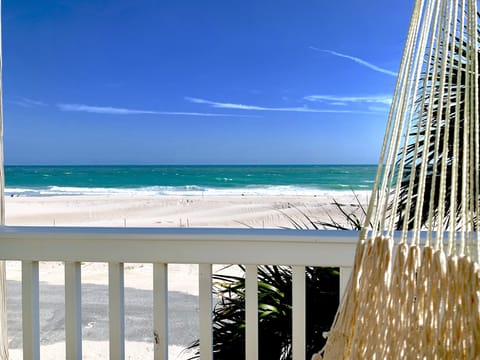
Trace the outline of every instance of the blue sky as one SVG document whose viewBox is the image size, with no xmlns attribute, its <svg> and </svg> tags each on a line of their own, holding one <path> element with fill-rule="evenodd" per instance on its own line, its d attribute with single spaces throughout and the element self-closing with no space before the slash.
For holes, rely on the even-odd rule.
<svg viewBox="0 0 480 360">
<path fill-rule="evenodd" d="M 3 64 L 5 164 L 333 164 L 376 163 L 411 12 L 413 1 L 349 0 L 341 1 L 305 0 L 203 0 L 3 0 Z"/>
</svg>

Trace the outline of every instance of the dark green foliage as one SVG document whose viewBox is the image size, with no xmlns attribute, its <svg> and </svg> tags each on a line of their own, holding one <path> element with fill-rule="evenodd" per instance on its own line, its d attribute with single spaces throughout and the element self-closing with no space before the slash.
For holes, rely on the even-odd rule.
<svg viewBox="0 0 480 360">
<path fill-rule="evenodd" d="M 454 53 L 448 56 L 454 57 L 453 69 L 448 74 L 442 74 L 440 70 L 441 64 L 431 62 L 424 76 L 427 95 L 424 99 L 421 95 L 416 101 L 417 124 L 412 128 L 406 147 L 407 153 L 406 167 L 402 177 L 399 195 L 400 205 L 397 210 L 397 229 L 401 229 L 408 218 L 407 228 L 412 229 L 414 216 L 416 209 L 419 205 L 419 195 L 423 200 L 424 204 L 419 212 L 421 217 L 420 222 L 421 227 L 427 222 L 430 209 L 429 203 L 433 199 L 433 204 L 446 203 L 445 221 L 442 225 L 443 229 L 447 228 L 451 218 L 460 216 L 460 205 L 463 199 L 459 186 L 453 189 L 454 179 L 458 184 L 462 184 L 462 172 L 460 171 L 457 179 L 453 178 L 452 166 L 463 167 L 463 137 L 466 129 L 464 128 L 465 104 L 467 83 L 467 44 L 456 38 L 453 43 L 446 42 L 441 50 L 441 57 L 447 50 Z M 423 194 L 418 194 L 418 188 L 422 155 L 423 149 L 426 149 L 428 171 L 425 178 L 427 191 Z M 456 166 L 454 162 L 454 138 L 456 130 L 460 139 Z M 430 112 L 433 123 L 430 135 L 427 137 L 424 124 Z M 451 211 L 450 206 L 452 198 L 449 196 L 456 189 L 456 202 L 459 206 Z M 446 197 L 440 200 L 440 183 L 443 178 L 446 188 Z M 441 144 L 447 139 L 447 145 L 435 150 L 435 140 L 438 136 Z M 407 215 L 407 199 L 412 200 L 412 205 Z M 469 139 L 470 146 L 478 139 L 472 135 Z M 442 172 L 441 165 L 443 159 L 446 159 L 446 168 Z M 459 118 L 458 127 L 454 126 L 454 120 L 458 113 Z M 415 145 L 418 141 L 418 151 L 419 155 L 415 157 Z M 434 217 L 435 219 L 439 208 L 434 208 Z M 413 185 L 413 191 L 409 192 L 410 181 Z M 445 77 L 446 81 L 442 84 L 441 77 Z M 480 155 L 476 153 L 469 156 L 477 157 Z M 474 129 L 469 130 L 475 133 Z M 473 180 L 477 181 L 478 176 Z"/>
<path fill-rule="evenodd" d="M 292 305 L 291 274 L 291 268 L 282 266 L 258 266 L 259 312 L 259 358 L 263 360 L 286 360 L 292 358 L 291 350 Z M 214 275 L 214 295 L 218 302 L 214 308 L 213 317 L 214 328 L 213 332 L 214 354 L 214 360 L 245 360 L 245 279 L 240 277 L 221 275 Z M 324 346 L 322 333 L 329 330 L 338 306 L 339 294 L 339 273 L 337 268 L 321 268 L 307 267 L 306 272 L 306 304 L 307 318 L 306 329 L 307 359 Z M 194 348 L 198 346 L 198 340 L 190 347 Z"/>
</svg>

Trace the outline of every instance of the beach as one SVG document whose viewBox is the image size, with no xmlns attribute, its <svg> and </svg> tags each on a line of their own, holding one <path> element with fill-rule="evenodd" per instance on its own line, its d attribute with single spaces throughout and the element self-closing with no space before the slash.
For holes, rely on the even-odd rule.
<svg viewBox="0 0 480 360">
<path fill-rule="evenodd" d="M 239 228 L 294 228 L 293 222 L 307 225 L 309 220 L 328 221 L 330 216 L 345 225 L 345 219 L 340 214 L 333 201 L 340 203 L 347 212 L 358 210 L 358 202 L 367 203 L 369 192 L 322 192 L 312 195 L 262 196 L 244 195 L 207 196 L 203 195 L 179 196 L 112 195 L 92 196 L 11 196 L 6 199 L 6 225 L 53 226 L 129 227 L 216 227 Z M 152 266 L 148 264 L 125 264 L 126 340 L 126 358 L 131 359 L 153 358 L 153 347 L 150 330 L 152 326 L 151 312 L 152 304 Z M 181 350 L 195 339 L 198 326 L 198 270 L 196 265 L 169 264 L 170 338 L 169 354 L 171 359 L 183 359 L 189 356 Z M 82 268 L 83 339 L 84 359 L 100 359 L 108 357 L 107 263 L 83 263 Z M 42 262 L 40 266 L 40 290 L 42 319 L 41 324 L 41 359 L 56 359 L 65 357 L 63 313 L 63 291 L 64 277 L 62 263 Z M 20 290 L 21 268 L 19 262 L 7 262 L 10 353 L 13 359 L 21 359 L 21 314 Z M 215 270 L 223 268 L 220 264 Z"/>
<path fill-rule="evenodd" d="M 304 213 L 312 220 L 325 219 L 325 215 L 335 210 L 333 200 L 345 205 L 358 205 L 353 192 L 320 192 L 314 195 L 258 196 L 251 195 L 209 196 L 143 196 L 139 195 L 91 196 L 56 196 L 34 197 L 23 196 L 19 197 L 12 196 L 6 198 L 6 221 L 8 225 L 55 226 L 127 227 L 185 227 L 270 228 L 293 227 L 290 217 L 298 220 L 305 219 Z M 361 202 L 367 202 L 368 192 L 355 192 Z"/>
<path fill-rule="evenodd" d="M 214 165 L 170 166 L 166 165 L 136 166 L 6 166 L 6 225 L 69 227 L 74 226 L 96 227 L 229 228 L 313 228 L 312 221 L 321 229 L 319 222 L 336 222 L 349 227 L 334 202 L 338 202 L 346 213 L 355 212 L 362 217 L 357 203 L 367 203 L 376 168 L 370 165 Z M 152 282 L 152 264 L 124 264 L 126 326 L 126 359 L 147 359 L 153 357 Z M 169 264 L 169 351 L 171 359 L 186 359 L 189 355 L 181 351 L 198 337 L 198 264 Z M 84 359 L 108 359 L 108 267 L 106 263 L 82 263 L 82 328 Z M 39 266 L 40 276 L 40 335 L 42 359 L 56 359 L 65 357 L 64 312 L 64 277 L 63 264 L 58 262 L 41 262 Z M 9 333 L 12 359 L 22 358 L 21 317 L 21 266 L 19 262 L 7 262 Z M 224 264 L 214 265 L 215 273 L 224 268 Z M 225 270 L 239 274 L 238 267 Z"/>
</svg>

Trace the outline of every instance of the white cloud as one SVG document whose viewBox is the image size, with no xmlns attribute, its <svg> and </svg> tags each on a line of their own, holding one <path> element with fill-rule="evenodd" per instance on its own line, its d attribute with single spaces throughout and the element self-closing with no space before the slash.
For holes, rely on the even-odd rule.
<svg viewBox="0 0 480 360">
<path fill-rule="evenodd" d="M 388 95 L 383 95 L 361 96 L 345 96 L 323 95 L 310 95 L 303 98 L 306 100 L 314 102 L 322 102 L 329 103 L 333 105 L 351 103 L 374 103 L 378 104 L 391 105 L 392 97 Z"/>
<path fill-rule="evenodd" d="M 375 71 L 396 77 L 399 73 L 386 69 L 382 68 L 367 61 L 357 57 L 345 54 L 330 50 L 319 49 L 315 47 L 311 46 L 309 48 L 315 51 L 323 52 L 328 53 L 335 56 L 348 59 L 361 65 L 371 69 Z"/>
<path fill-rule="evenodd" d="M 48 106 L 45 102 L 37 100 L 30 99 L 28 98 L 22 97 L 17 100 L 10 101 L 10 102 L 18 105 L 24 107 L 43 107 Z"/>
<path fill-rule="evenodd" d="M 143 110 L 139 110 L 122 108 L 106 107 L 94 106 L 79 104 L 57 104 L 57 106 L 60 110 L 65 111 L 86 112 L 90 113 L 109 114 L 125 115 L 138 114 L 155 114 L 155 111 Z"/>
<path fill-rule="evenodd" d="M 102 114 L 121 115 L 165 115 L 190 116 L 213 117 L 252 117 L 246 115 L 228 114 L 214 113 L 192 112 L 163 111 L 145 110 L 110 107 L 99 106 L 95 106 L 80 104 L 57 104 L 57 106 L 61 111 L 78 112 L 82 112 Z"/>
<path fill-rule="evenodd" d="M 296 112 L 319 113 L 358 113 L 358 111 L 352 110 L 321 109 L 316 109 L 305 107 L 267 107 L 261 106 L 219 102 L 202 99 L 199 98 L 185 97 L 185 99 L 193 103 L 211 105 L 209 106 L 214 108 L 229 109 L 241 110 L 256 111 L 265 111 L 288 112 Z"/>
<path fill-rule="evenodd" d="M 313 102 L 318 102 L 326 104 L 330 106 L 341 106 L 351 108 L 355 107 L 361 109 L 365 112 L 374 113 L 384 112 L 388 112 L 392 100 L 391 96 L 385 95 L 359 96 L 345 96 L 323 95 L 312 95 L 304 97 L 305 100 Z"/>
</svg>

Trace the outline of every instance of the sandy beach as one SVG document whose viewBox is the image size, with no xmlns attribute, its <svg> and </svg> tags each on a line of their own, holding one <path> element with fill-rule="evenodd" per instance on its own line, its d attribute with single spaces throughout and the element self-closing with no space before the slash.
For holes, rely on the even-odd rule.
<svg viewBox="0 0 480 360">
<path fill-rule="evenodd" d="M 6 202 L 6 225 L 61 226 L 135 227 L 166 227 L 293 228 L 292 219 L 300 223 L 308 223 L 305 215 L 314 220 L 328 220 L 330 215 L 340 222 L 345 222 L 333 203 L 334 199 L 345 206 L 346 211 L 353 211 L 358 203 L 354 195 L 348 191 L 307 196 L 144 196 L 89 196 L 7 197 Z M 169 264 L 169 271 L 169 338 L 170 359 L 183 359 L 189 357 L 182 349 L 196 339 L 198 326 L 198 277 L 197 265 Z M 154 357 L 151 335 L 152 281 L 152 266 L 148 264 L 125 264 L 126 340 L 126 359 L 146 359 Z M 82 268 L 82 288 L 84 359 L 97 359 L 108 358 L 108 312 L 107 263 L 83 263 Z M 40 264 L 41 330 L 41 359 L 57 359 L 65 357 L 63 267 L 61 263 L 42 263 Z M 21 268 L 19 262 L 7 262 L 10 355 L 12 359 L 22 359 L 21 320 Z M 359 193 L 361 203 L 367 203 L 368 193 Z"/>
<path fill-rule="evenodd" d="M 11 196 L 6 199 L 6 225 L 61 226 L 152 227 L 188 227 L 269 228 L 292 227 L 292 223 L 289 219 L 304 219 L 302 212 L 314 220 L 324 219 L 327 214 L 338 215 L 333 202 L 334 200 L 344 205 L 358 204 L 352 192 L 341 192 L 320 193 L 313 196 L 158 196 L 127 196 L 123 195 L 107 196 L 72 196 L 22 197 Z M 368 197 L 367 192 L 357 192 L 360 202 L 366 202 Z"/>
</svg>

